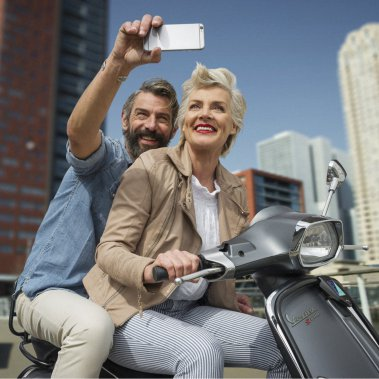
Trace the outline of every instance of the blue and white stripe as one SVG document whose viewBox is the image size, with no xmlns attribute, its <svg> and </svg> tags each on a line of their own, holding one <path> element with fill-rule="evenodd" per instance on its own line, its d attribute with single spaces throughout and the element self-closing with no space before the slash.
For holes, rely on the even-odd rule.
<svg viewBox="0 0 379 379">
<path fill-rule="evenodd" d="M 200 306 L 196 301 L 174 301 L 169 299 L 164 303 L 144 311 L 142 319 L 137 314 L 121 327 L 117 328 L 114 337 L 114 345 L 109 356 L 112 361 L 129 368 L 140 371 L 170 375 L 176 378 L 222 378 L 224 366 L 249 367 L 267 371 L 267 378 L 290 378 L 290 375 L 279 351 L 267 321 L 261 318 L 237 312 L 206 306 Z"/>
</svg>

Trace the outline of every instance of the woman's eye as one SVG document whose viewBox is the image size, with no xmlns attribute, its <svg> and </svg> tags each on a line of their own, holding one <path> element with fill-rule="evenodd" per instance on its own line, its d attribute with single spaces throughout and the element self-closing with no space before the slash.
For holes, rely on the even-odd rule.
<svg viewBox="0 0 379 379">
<path fill-rule="evenodd" d="M 224 107 L 220 105 L 216 105 L 212 107 L 214 108 L 213 109 L 220 112 L 224 112 Z"/>
<path fill-rule="evenodd" d="M 189 108 L 191 110 L 201 109 L 199 108 L 201 107 L 197 104 L 191 104 Z"/>
</svg>

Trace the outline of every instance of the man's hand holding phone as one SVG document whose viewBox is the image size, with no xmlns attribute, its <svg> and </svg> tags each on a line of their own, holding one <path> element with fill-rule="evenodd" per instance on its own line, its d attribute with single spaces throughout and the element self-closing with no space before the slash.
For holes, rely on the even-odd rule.
<svg viewBox="0 0 379 379">
<path fill-rule="evenodd" d="M 114 46 L 112 50 L 112 57 L 117 61 L 122 62 L 123 68 L 120 76 L 127 76 L 131 70 L 137 66 L 149 63 L 158 63 L 161 58 L 161 48 L 155 48 L 150 51 L 144 50 L 144 39 L 152 28 L 160 28 L 163 24 L 163 19 L 159 16 L 152 16 L 146 13 L 141 20 L 127 21 L 122 24 L 117 35 Z"/>
<path fill-rule="evenodd" d="M 204 26 L 201 24 L 181 24 L 163 25 L 163 19 L 159 16 L 152 16 L 146 13 L 141 20 L 129 21 L 124 22 L 121 26 L 111 53 L 112 61 L 108 63 L 114 65 L 118 75 L 119 81 L 123 81 L 134 68 L 140 65 L 161 62 L 161 50 L 191 50 L 204 49 Z"/>
</svg>

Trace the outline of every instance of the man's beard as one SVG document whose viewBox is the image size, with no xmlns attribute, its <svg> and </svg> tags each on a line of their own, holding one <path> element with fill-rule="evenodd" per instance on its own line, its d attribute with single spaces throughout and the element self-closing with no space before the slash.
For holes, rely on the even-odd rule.
<svg viewBox="0 0 379 379">
<path fill-rule="evenodd" d="M 151 149 L 155 148 L 166 147 L 171 139 L 165 138 L 161 133 L 145 130 L 133 132 L 129 127 L 127 130 L 124 130 L 124 134 L 125 142 L 127 149 L 129 153 L 134 160 L 139 157 L 140 154 Z M 140 137 L 146 137 L 144 136 L 152 138 L 159 144 L 152 146 L 146 145 L 140 146 L 139 141 Z"/>
</svg>

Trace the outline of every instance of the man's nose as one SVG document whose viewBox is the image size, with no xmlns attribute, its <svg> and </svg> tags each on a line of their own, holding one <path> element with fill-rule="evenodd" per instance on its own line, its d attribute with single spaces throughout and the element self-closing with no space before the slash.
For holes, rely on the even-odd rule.
<svg viewBox="0 0 379 379">
<path fill-rule="evenodd" d="M 146 120 L 145 125 L 146 129 L 150 130 L 151 131 L 155 131 L 157 128 L 157 119 L 153 116 L 151 116 Z"/>
</svg>

